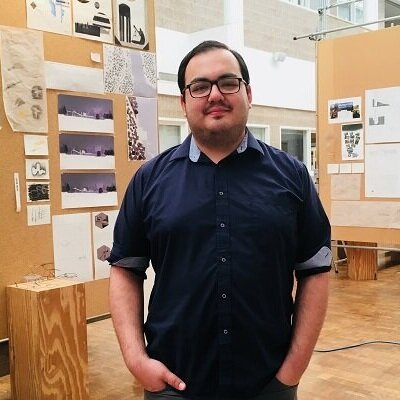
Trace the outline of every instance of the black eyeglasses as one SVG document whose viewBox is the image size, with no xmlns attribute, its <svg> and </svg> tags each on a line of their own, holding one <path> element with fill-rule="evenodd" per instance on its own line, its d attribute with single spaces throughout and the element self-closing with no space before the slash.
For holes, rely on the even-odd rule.
<svg viewBox="0 0 400 400">
<path fill-rule="evenodd" d="M 182 90 L 182 94 L 187 89 L 189 89 L 189 93 L 193 98 L 197 98 L 206 97 L 210 95 L 212 88 L 214 84 L 218 87 L 219 91 L 223 94 L 233 94 L 239 92 L 240 88 L 240 83 L 242 82 L 246 85 L 248 84 L 243 78 L 239 77 L 223 77 L 213 81 L 204 79 L 205 80 L 199 80 L 195 82 L 189 84 Z"/>
</svg>

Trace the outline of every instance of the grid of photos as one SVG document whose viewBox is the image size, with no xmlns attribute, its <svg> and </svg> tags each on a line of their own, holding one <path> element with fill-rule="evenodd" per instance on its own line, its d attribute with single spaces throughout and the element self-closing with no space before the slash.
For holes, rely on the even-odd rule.
<svg viewBox="0 0 400 400">
<path fill-rule="evenodd" d="M 63 209 L 93 207 L 116 206 L 118 202 L 115 175 L 115 157 L 114 142 L 113 105 L 111 100 L 99 98 L 65 95 L 58 95 L 59 141 L 60 164 L 61 174 L 61 204 Z"/>
</svg>

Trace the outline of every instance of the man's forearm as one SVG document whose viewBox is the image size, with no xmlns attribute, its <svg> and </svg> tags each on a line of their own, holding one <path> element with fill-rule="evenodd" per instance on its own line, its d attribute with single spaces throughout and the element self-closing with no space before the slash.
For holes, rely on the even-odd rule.
<svg viewBox="0 0 400 400">
<path fill-rule="evenodd" d="M 304 278 L 298 281 L 293 322 L 293 333 L 290 347 L 287 355 L 282 365 L 277 374 L 277 378 L 284 383 L 291 385 L 297 384 L 308 365 L 323 324 L 327 309 L 328 297 L 329 273 L 321 273 Z"/>
<path fill-rule="evenodd" d="M 128 270 L 120 267 L 111 267 L 110 280 L 110 306 L 111 314 L 114 326 L 125 362 L 132 374 L 135 367 L 135 363 L 146 356 L 145 344 L 143 330 L 143 302 L 143 280 Z"/>
</svg>

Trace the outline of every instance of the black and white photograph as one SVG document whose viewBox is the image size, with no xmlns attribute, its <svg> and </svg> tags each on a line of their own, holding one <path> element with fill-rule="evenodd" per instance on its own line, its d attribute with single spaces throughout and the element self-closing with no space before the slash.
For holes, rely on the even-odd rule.
<svg viewBox="0 0 400 400">
<path fill-rule="evenodd" d="M 114 23 L 115 29 L 114 33 L 115 37 L 115 44 L 145 50 L 149 49 L 149 44 L 147 28 L 147 0 L 137 0 L 133 1 L 127 0 L 116 0 L 113 2 L 114 10 Z"/>
<path fill-rule="evenodd" d="M 113 118 L 113 107 L 112 100 L 106 99 L 88 97 L 65 95 L 58 95 L 58 114 L 59 130 L 62 131 L 88 132 L 113 133 L 114 129 Z"/>
<path fill-rule="evenodd" d="M 118 204 L 115 176 L 114 173 L 61 173 L 62 205 L 62 209 L 71 208 L 109 206 L 114 206 Z"/>
<path fill-rule="evenodd" d="M 30 179 L 49 180 L 50 177 L 49 172 L 49 160 L 47 159 L 27 159 L 25 160 L 26 168 L 26 179 Z"/>
<path fill-rule="evenodd" d="M 49 186 L 50 186 L 49 182 L 27 182 L 26 184 L 27 202 L 49 201 L 50 199 L 50 190 Z"/>
<path fill-rule="evenodd" d="M 114 137 L 109 135 L 92 135 L 78 134 L 62 133 L 59 135 L 60 141 L 60 169 L 114 169 L 115 167 L 114 142 Z"/>
<path fill-rule="evenodd" d="M 73 31 L 75 36 L 87 39 L 111 43 L 113 42 L 112 8 L 111 0 L 73 0 Z"/>
</svg>

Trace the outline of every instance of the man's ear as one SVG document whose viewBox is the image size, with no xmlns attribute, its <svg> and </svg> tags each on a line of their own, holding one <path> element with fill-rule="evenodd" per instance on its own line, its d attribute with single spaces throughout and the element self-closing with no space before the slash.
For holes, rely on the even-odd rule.
<svg viewBox="0 0 400 400">
<path fill-rule="evenodd" d="M 246 91 L 248 99 L 249 104 L 249 108 L 252 108 L 252 90 L 250 85 L 247 85 L 246 87 Z"/>
<path fill-rule="evenodd" d="M 186 109 L 185 94 L 181 94 L 180 98 L 180 102 L 183 113 L 186 118 Z"/>
</svg>

